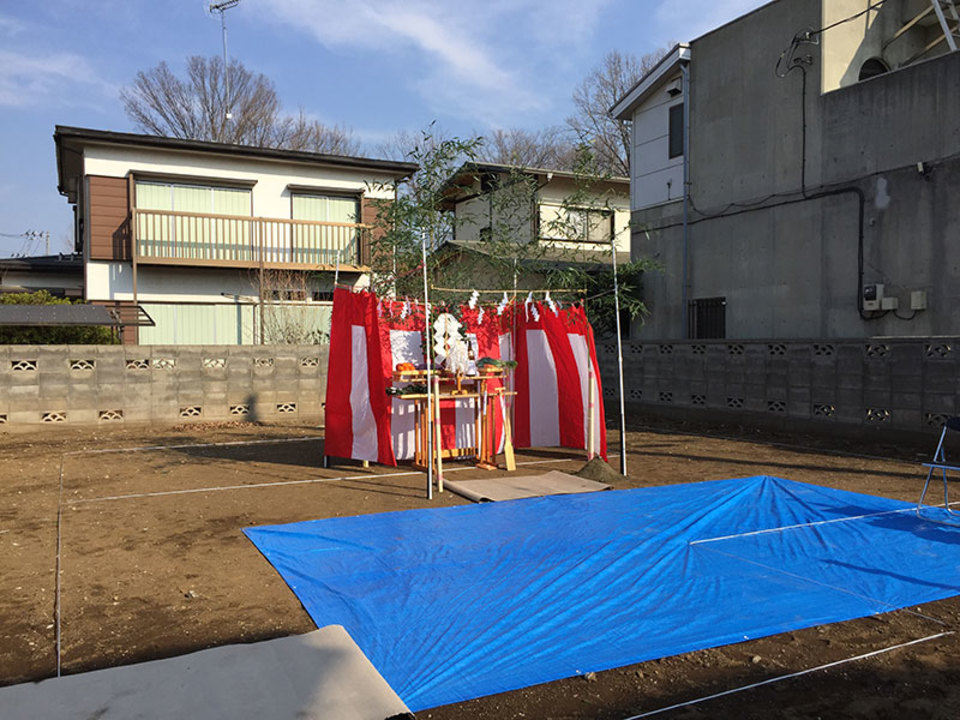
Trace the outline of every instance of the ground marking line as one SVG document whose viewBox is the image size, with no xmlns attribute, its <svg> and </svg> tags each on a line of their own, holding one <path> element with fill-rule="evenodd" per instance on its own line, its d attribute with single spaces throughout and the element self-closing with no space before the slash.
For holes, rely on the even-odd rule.
<svg viewBox="0 0 960 720">
<path fill-rule="evenodd" d="M 67 501 L 67 505 L 76 505 L 119 500 L 196 493 L 283 486 L 290 485 L 323 483 L 356 480 L 422 475 L 423 471 L 406 471 L 393 473 L 370 473 L 361 475 L 343 476 L 328 478 L 311 478 L 300 480 L 295 480 L 225 486 L 218 486 L 177 490 L 151 492 L 80 499 Z M 517 466 L 524 466 L 567 462 L 571 462 L 580 458 L 566 458 L 534 461 L 518 462 Z M 478 469 L 473 467 L 458 467 L 449 469 L 444 472 L 448 473 Z"/>
<path fill-rule="evenodd" d="M 693 705 L 789 679 L 800 677 L 817 671 L 829 669 L 847 663 L 862 660 L 916 644 L 930 641 L 954 634 L 953 631 L 948 631 L 877 650 L 792 673 L 779 676 L 747 685 L 706 696 L 693 700 L 676 704 L 626 718 L 623 720 L 638 720 L 662 713 Z"/>
<path fill-rule="evenodd" d="M 886 601 L 861 594 L 840 586 L 834 585 L 810 578 L 748 558 L 711 548 L 704 548 L 707 552 L 712 552 L 777 573 L 799 580 L 817 585 L 886 607 L 891 608 L 891 611 L 901 610 L 907 613 L 936 623 L 942 626 L 947 626 L 947 623 L 937 618 L 910 609 L 906 607 L 898 607 Z"/>
<path fill-rule="evenodd" d="M 61 455 L 59 475 L 58 504 L 57 515 L 57 537 L 55 570 L 56 568 L 55 591 L 55 626 L 56 660 L 57 678 L 61 677 L 61 576 L 62 572 L 61 565 L 62 530 L 62 502 L 64 467 L 64 459 Z"/>
<path fill-rule="evenodd" d="M 177 445 L 147 446 L 127 448 L 115 448 L 84 450 L 80 450 L 62 453 L 66 456 L 71 456 L 89 454 L 100 454 L 145 451 L 151 451 L 175 449 L 202 448 L 229 446 L 256 445 L 301 442 L 316 440 L 323 440 L 324 436 L 305 436 L 294 438 L 287 438 L 267 439 L 251 441 L 234 441 L 214 443 L 189 443 Z"/>
<path fill-rule="evenodd" d="M 824 525 L 847 521 L 915 511 L 915 505 L 910 507 L 855 516 L 848 516 L 806 523 L 764 529 L 742 533 L 690 541 L 688 545 L 694 545 L 744 537 L 780 532 L 788 530 Z"/>
</svg>

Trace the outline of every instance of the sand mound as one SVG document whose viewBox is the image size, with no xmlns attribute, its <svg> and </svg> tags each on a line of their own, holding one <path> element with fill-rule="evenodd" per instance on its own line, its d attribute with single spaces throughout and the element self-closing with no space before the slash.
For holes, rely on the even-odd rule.
<svg viewBox="0 0 960 720">
<path fill-rule="evenodd" d="M 623 482 L 627 479 L 615 470 L 600 457 L 597 457 L 587 462 L 579 471 L 573 474 L 579 477 L 603 483 L 612 484 Z"/>
</svg>

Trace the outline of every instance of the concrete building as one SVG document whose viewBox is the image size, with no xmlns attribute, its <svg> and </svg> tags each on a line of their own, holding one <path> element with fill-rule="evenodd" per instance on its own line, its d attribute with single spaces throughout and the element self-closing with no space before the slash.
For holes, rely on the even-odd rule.
<svg viewBox="0 0 960 720">
<path fill-rule="evenodd" d="M 631 184 L 632 254 L 658 261 L 664 270 L 647 278 L 645 286 L 651 314 L 638 336 L 645 339 L 723 338 L 853 338 L 960 334 L 960 134 L 960 58 L 955 3 L 933 0 L 776 0 L 687 44 L 678 45 L 612 109 L 618 118 L 632 121 Z"/>
<path fill-rule="evenodd" d="M 335 272 L 342 283 L 366 284 L 371 224 L 377 215 L 372 199 L 394 199 L 396 182 L 416 170 L 416 164 L 250 147 L 58 126 L 55 133 L 59 190 L 75 208 L 77 250 L 82 254 L 85 301 L 127 308 L 142 306 L 157 324 L 126 336 L 124 341 L 145 344 L 246 344 L 277 340 L 292 326 L 318 337 L 329 325 L 329 310 Z M 310 339 L 283 337 L 283 342 L 306 342 Z"/>
</svg>

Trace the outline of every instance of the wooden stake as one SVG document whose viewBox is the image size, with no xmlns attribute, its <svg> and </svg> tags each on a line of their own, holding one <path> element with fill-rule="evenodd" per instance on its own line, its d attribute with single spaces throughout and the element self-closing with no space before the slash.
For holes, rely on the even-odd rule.
<svg viewBox="0 0 960 720">
<path fill-rule="evenodd" d="M 595 423 L 596 401 L 596 388 L 593 376 L 592 362 L 588 366 L 588 432 L 587 455 L 588 462 L 596 456 L 596 432 Z"/>
<path fill-rule="evenodd" d="M 437 484 L 438 492 L 444 492 L 443 482 L 442 457 L 442 442 L 441 421 L 440 398 L 440 379 L 438 375 L 434 375 L 434 396 L 435 400 L 434 404 L 435 412 L 434 424 L 435 430 L 435 442 L 437 473 Z"/>
<path fill-rule="evenodd" d="M 510 417 L 510 406 L 509 402 L 505 402 L 505 409 L 503 422 L 505 439 L 504 446 L 504 451 L 506 467 L 508 471 L 516 471 L 516 465 L 512 436 L 512 429 Z"/>
</svg>

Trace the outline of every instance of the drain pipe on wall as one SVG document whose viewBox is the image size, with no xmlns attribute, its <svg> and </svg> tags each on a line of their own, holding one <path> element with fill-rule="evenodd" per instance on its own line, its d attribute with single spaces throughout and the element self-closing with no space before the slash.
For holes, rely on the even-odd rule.
<svg viewBox="0 0 960 720">
<path fill-rule="evenodd" d="M 682 317 L 683 325 L 681 338 L 690 339 L 688 288 L 688 238 L 689 192 L 690 103 L 689 82 L 689 62 L 683 62 L 681 67 L 683 98 L 683 184 L 682 229 Z"/>
</svg>

